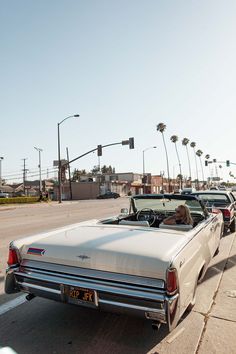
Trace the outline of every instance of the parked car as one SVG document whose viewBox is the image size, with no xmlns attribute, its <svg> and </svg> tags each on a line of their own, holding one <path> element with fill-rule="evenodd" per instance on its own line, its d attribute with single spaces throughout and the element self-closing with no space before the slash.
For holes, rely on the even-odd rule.
<svg viewBox="0 0 236 354">
<path fill-rule="evenodd" d="M 222 212 L 224 220 L 225 231 L 227 231 L 229 228 L 231 232 L 235 232 L 236 228 L 235 214 L 236 204 L 236 200 L 234 196 L 231 192 L 223 191 L 215 191 L 211 190 L 209 191 L 201 191 L 194 193 L 194 195 L 204 202 L 206 207 L 209 211 L 213 211 L 214 209 L 218 209 Z"/>
<path fill-rule="evenodd" d="M 236 192 L 236 186 L 233 186 L 231 189 L 232 192 Z"/>
<path fill-rule="evenodd" d="M 216 186 L 212 186 L 208 189 L 211 190 L 218 190 L 220 189 Z"/>
<path fill-rule="evenodd" d="M 187 195 L 191 194 L 196 191 L 196 189 L 191 187 L 188 188 L 188 187 L 184 188 L 183 188 L 181 192 L 182 195 Z"/>
<path fill-rule="evenodd" d="M 116 199 L 120 197 L 121 196 L 117 193 L 109 191 L 106 192 L 106 193 L 98 195 L 97 198 L 98 199 L 107 199 L 112 198 Z"/>
<path fill-rule="evenodd" d="M 223 220 L 222 213 L 214 214 L 209 213 L 202 202 L 192 195 L 176 195 L 170 194 L 160 195 L 150 194 L 130 197 L 130 209 L 123 209 L 122 215 L 83 222 L 45 233 L 41 233 L 11 242 L 9 249 L 8 265 L 4 291 L 8 294 L 21 291 L 27 293 L 28 301 L 37 296 L 94 309 L 119 312 L 126 312 L 151 320 L 154 327 L 159 328 L 161 323 L 167 324 L 170 331 L 174 328 L 186 310 L 190 310 L 194 305 L 197 284 L 202 280 L 211 259 L 218 252 L 223 229 Z M 193 225 L 164 225 L 163 220 L 167 217 L 175 214 L 175 208 L 183 204 L 188 206 L 194 221 Z"/>
<path fill-rule="evenodd" d="M 0 191 L 0 198 L 9 198 L 9 194 L 5 192 Z"/>
<path fill-rule="evenodd" d="M 219 184 L 218 189 L 222 191 L 226 191 L 226 187 L 224 185 L 220 185 Z"/>
</svg>

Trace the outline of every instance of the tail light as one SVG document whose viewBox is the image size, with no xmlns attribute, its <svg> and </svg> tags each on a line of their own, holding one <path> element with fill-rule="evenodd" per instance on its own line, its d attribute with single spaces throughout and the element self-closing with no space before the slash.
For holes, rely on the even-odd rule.
<svg viewBox="0 0 236 354">
<path fill-rule="evenodd" d="M 174 294 L 177 291 L 178 287 L 177 270 L 174 268 L 170 269 L 168 269 L 167 272 L 166 287 L 167 285 L 167 293 L 170 295 Z"/>
<path fill-rule="evenodd" d="M 16 249 L 12 248 L 11 249 L 11 245 L 9 249 L 8 259 L 7 264 L 8 262 L 8 266 L 11 266 L 19 264 L 19 259 L 18 254 Z"/>
<path fill-rule="evenodd" d="M 230 218 L 231 215 L 229 210 L 227 209 L 222 209 L 223 216 L 227 218 Z"/>
</svg>

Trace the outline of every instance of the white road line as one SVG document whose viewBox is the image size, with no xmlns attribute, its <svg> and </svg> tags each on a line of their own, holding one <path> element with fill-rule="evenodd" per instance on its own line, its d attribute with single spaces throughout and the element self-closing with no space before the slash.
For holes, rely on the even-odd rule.
<svg viewBox="0 0 236 354">
<path fill-rule="evenodd" d="M 0 306 L 0 316 L 11 310 L 16 307 L 26 302 L 27 301 L 25 295 L 21 295 L 23 296 L 20 296 L 15 299 L 9 301 L 1 305 Z"/>
</svg>

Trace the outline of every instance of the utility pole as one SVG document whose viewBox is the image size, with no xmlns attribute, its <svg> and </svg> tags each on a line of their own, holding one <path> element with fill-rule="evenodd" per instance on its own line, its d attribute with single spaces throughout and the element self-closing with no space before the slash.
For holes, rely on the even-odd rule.
<svg viewBox="0 0 236 354">
<path fill-rule="evenodd" d="M 27 168 L 26 170 L 26 162 L 27 158 L 23 158 L 22 161 L 23 159 L 23 184 L 24 196 L 25 194 L 25 188 L 26 174 L 28 170 Z"/>
<path fill-rule="evenodd" d="M 69 180 L 70 195 L 70 200 L 72 200 L 72 188 L 71 179 L 71 175 L 70 164 L 68 163 Z M 67 160 L 69 163 L 69 154 L 68 147 L 66 148 L 67 156 Z"/>
<path fill-rule="evenodd" d="M 2 161 L 4 158 L 5 157 L 0 157 L 0 188 L 2 185 Z"/>
<path fill-rule="evenodd" d="M 41 168 L 41 152 L 44 151 L 40 148 L 36 147 L 33 148 L 39 153 L 39 162 L 38 166 L 39 170 L 39 196 L 43 195 L 42 194 L 42 183 Z"/>
</svg>

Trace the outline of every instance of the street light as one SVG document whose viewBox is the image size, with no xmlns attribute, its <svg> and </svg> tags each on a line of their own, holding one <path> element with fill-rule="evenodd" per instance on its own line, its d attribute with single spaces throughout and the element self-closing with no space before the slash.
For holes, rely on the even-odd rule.
<svg viewBox="0 0 236 354">
<path fill-rule="evenodd" d="M 2 186 L 2 161 L 4 158 L 5 157 L 0 157 L 0 186 Z"/>
<path fill-rule="evenodd" d="M 154 149 L 158 147 L 154 146 L 153 147 L 149 147 L 143 150 L 143 177 L 145 174 L 145 152 L 151 149 Z"/>
<path fill-rule="evenodd" d="M 39 155 L 39 162 L 38 166 L 39 170 L 39 194 L 41 197 L 42 189 L 42 184 L 41 169 L 41 153 L 43 150 L 43 149 L 36 147 L 33 148 L 37 151 L 38 151 Z"/>
<path fill-rule="evenodd" d="M 74 114 L 76 115 L 71 115 L 63 119 L 61 122 L 57 123 L 58 142 L 58 202 L 60 203 L 62 202 L 61 189 L 61 165 L 60 148 L 60 125 L 65 121 L 70 118 L 72 118 L 76 117 L 76 118 L 80 116 L 79 114 Z"/>
</svg>

